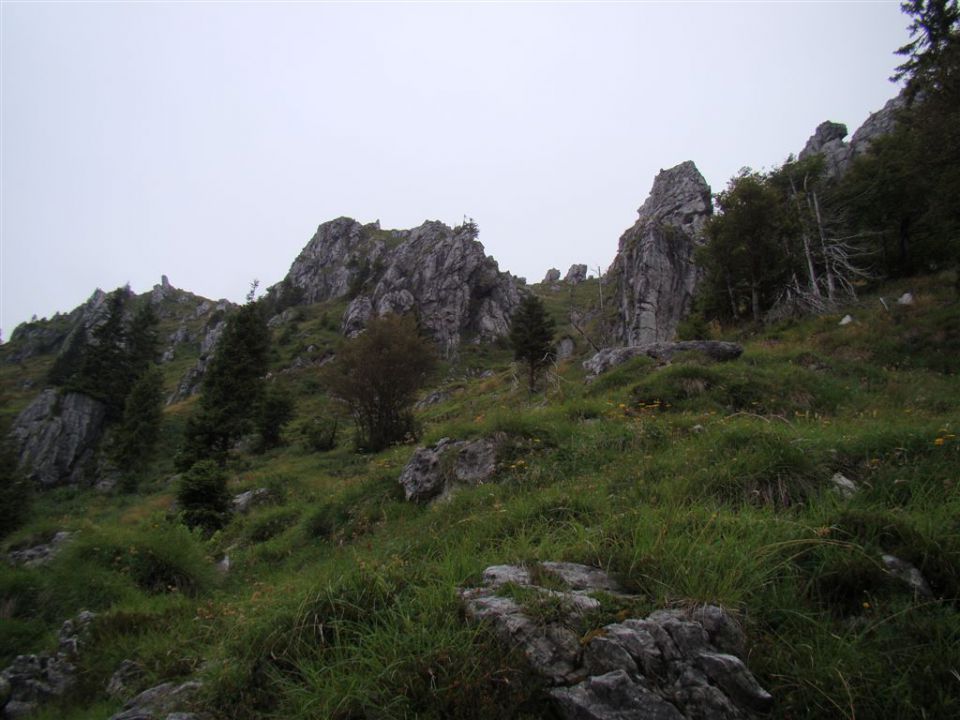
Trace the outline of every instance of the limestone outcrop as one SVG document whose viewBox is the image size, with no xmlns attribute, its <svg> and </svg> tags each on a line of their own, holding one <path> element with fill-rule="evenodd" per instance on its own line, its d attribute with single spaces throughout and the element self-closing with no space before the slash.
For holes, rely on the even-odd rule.
<svg viewBox="0 0 960 720">
<path fill-rule="evenodd" d="M 500 271 L 495 260 L 485 255 L 483 247 L 476 239 L 476 227 L 471 222 L 453 229 L 440 222 L 429 221 L 412 230 L 381 230 L 378 223 L 363 225 L 349 218 L 340 218 L 323 224 L 295 261 L 283 282 L 270 290 L 275 293 L 291 292 L 305 304 L 348 296 L 352 302 L 343 316 L 342 329 L 346 334 L 358 333 L 372 316 L 416 311 L 421 323 L 442 349 L 451 351 L 466 339 L 488 340 L 508 334 L 510 314 L 520 301 L 514 277 Z"/>
<path fill-rule="evenodd" d="M 480 586 L 459 591 L 467 619 L 486 624 L 505 647 L 520 649 L 532 670 L 553 687 L 547 691 L 560 717 L 570 720 L 614 720 L 652 718 L 663 720 L 735 720 L 770 711 L 773 701 L 744 663 L 746 642 L 738 622 L 722 608 L 713 605 L 657 610 L 644 618 L 628 616 L 632 601 L 638 600 L 624 591 L 614 578 L 597 568 L 566 562 L 542 562 L 530 568 L 506 565 L 487 567 Z M 603 603 L 623 606 L 615 621 L 603 623 Z"/>
<path fill-rule="evenodd" d="M 905 97 L 902 93 L 887 102 L 881 109 L 871 114 L 853 134 L 848 143 L 844 139 L 848 133 L 845 124 L 828 121 L 821 123 L 816 129 L 814 135 L 810 137 L 798 156 L 800 161 L 817 154 L 823 156 L 825 175 L 829 178 L 838 178 L 842 176 L 856 157 L 865 153 L 877 138 L 891 132 L 896 123 L 896 114 L 906 103 Z"/>
<path fill-rule="evenodd" d="M 636 357 L 645 356 L 661 363 L 669 363 L 677 353 L 695 353 L 717 362 L 729 361 L 738 358 L 743 352 L 742 346 L 736 343 L 719 341 L 682 341 L 650 343 L 634 346 L 602 349 L 583 363 L 589 380 Z"/>
<path fill-rule="evenodd" d="M 691 160 L 657 174 L 649 196 L 639 211 L 638 221 L 620 237 L 618 253 L 608 274 L 614 279 L 619 312 L 614 334 L 625 346 L 673 340 L 678 323 L 689 311 L 698 278 L 698 269 L 694 261 L 694 250 L 702 241 L 703 228 L 712 211 L 710 188 Z"/>
<path fill-rule="evenodd" d="M 53 654 L 21 655 L 16 657 L 11 665 L 0 671 L 0 685 L 5 685 L 7 690 L 0 699 L 0 718 L 11 719 L 26 717 L 32 714 L 43 703 L 64 696 L 76 683 L 77 668 L 74 664 L 83 646 L 89 639 L 91 624 L 95 617 L 95 613 L 84 611 L 63 624 L 58 635 L 58 650 Z"/>
<path fill-rule="evenodd" d="M 497 435 L 490 438 L 483 438 L 470 441 L 452 441 L 448 438 L 443 438 L 431 447 L 421 447 L 417 449 L 402 471 L 399 480 L 408 501 L 425 504 L 447 497 L 459 486 L 478 486 L 492 478 L 497 469 L 498 451 L 504 440 L 503 436 Z"/>
<path fill-rule="evenodd" d="M 105 420 L 105 407 L 101 402 L 81 393 L 71 392 L 61 393 L 54 389 L 46 389 L 22 411 L 13 424 L 10 433 L 19 450 L 19 462 L 29 478 L 45 488 L 67 484 L 79 484 L 83 481 L 86 467 L 93 459 L 96 446 L 103 432 Z"/>
</svg>

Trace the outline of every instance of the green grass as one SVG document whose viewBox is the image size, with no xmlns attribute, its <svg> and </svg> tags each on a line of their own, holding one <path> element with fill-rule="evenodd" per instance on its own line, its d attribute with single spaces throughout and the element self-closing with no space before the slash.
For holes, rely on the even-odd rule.
<svg viewBox="0 0 960 720">
<path fill-rule="evenodd" d="M 309 368 L 275 375 L 298 399 L 297 418 L 286 434 L 289 445 L 261 455 L 235 454 L 228 462 L 230 492 L 269 486 L 277 500 L 236 518 L 209 539 L 192 534 L 168 520 L 172 468 L 161 459 L 135 496 L 66 489 L 40 494 L 27 524 L 4 541 L 4 549 L 45 539 L 61 528 L 79 531 L 76 542 L 46 569 L 0 568 L 0 645 L 7 654 L 50 650 L 61 622 L 85 607 L 101 612 L 82 664 L 83 681 L 70 702 L 44 713 L 69 720 L 109 716 L 118 704 L 105 701 L 101 689 L 121 659 L 135 658 L 147 671 L 139 686 L 196 675 L 206 680 L 205 703 L 216 718 L 351 718 L 540 717 L 547 713 L 542 686 L 518 657 L 463 619 L 455 588 L 476 584 L 488 565 L 562 560 L 593 564 L 614 573 L 637 597 L 628 603 L 605 596 L 601 612 L 582 618 L 584 635 L 620 616 L 641 616 L 660 607 L 717 601 L 736 613 L 747 632 L 749 665 L 776 699 L 775 718 L 955 717 L 960 713 L 960 415 L 960 384 L 950 361 L 960 309 L 942 277 L 914 280 L 915 306 L 887 310 L 872 296 L 851 309 L 857 323 L 839 328 L 835 316 L 785 322 L 761 334 L 744 334 L 745 352 L 739 360 L 719 365 L 684 357 L 665 367 L 641 357 L 585 385 L 579 363 L 590 351 L 577 335 L 580 355 L 561 365 L 539 393 L 529 396 L 505 348 L 468 346 L 433 381 L 448 396 L 419 412 L 424 443 L 498 435 L 503 443 L 495 479 L 428 508 L 405 503 L 396 479 L 415 447 L 406 444 L 365 456 L 352 452 L 347 421 L 336 449 L 318 453 L 304 449 L 296 424 L 333 411 Z M 277 372 L 308 346 L 335 347 L 334 308 L 307 307 L 277 351 Z M 882 553 L 891 553 L 921 568 L 935 597 L 918 597 L 882 569 Z M 599 288 L 593 280 L 559 293 L 536 287 L 560 323 L 571 302 L 586 305 Z M 167 409 L 163 455 L 174 451 L 190 402 Z M 858 484 L 860 492 L 846 500 L 831 489 L 830 478 L 838 471 Z M 228 554 L 232 570 L 221 577 L 213 563 Z M 905 287 L 881 289 L 888 301 Z"/>
</svg>

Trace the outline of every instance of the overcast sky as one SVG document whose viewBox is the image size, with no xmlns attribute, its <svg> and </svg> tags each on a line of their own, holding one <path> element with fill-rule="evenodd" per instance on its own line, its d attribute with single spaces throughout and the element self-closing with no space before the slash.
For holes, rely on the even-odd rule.
<svg viewBox="0 0 960 720">
<path fill-rule="evenodd" d="M 457 225 L 465 214 L 476 219 L 485 248 L 505 270 L 538 282 L 552 265 L 564 272 L 574 261 L 607 268 L 659 170 L 693 159 L 716 193 L 740 167 L 770 168 L 801 148 L 818 123 L 828 119 L 846 123 L 851 132 L 898 90 L 888 80 L 908 32 L 898 2 L 512 3 L 322 3 L 4 2 L 2 12 L 2 249 L 0 326 L 4 340 L 20 321 L 74 308 L 97 287 L 108 290 L 127 283 L 142 293 L 167 274 L 174 285 L 209 297 L 241 300 L 255 277 L 265 286 L 279 281 L 319 223 L 344 215 L 390 228 L 411 228 L 430 218 Z"/>
</svg>

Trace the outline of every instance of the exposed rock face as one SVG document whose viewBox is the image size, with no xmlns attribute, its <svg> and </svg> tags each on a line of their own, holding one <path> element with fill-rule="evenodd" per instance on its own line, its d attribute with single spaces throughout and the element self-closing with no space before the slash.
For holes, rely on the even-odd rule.
<svg viewBox="0 0 960 720">
<path fill-rule="evenodd" d="M 545 283 L 555 283 L 559 281 L 561 276 L 559 269 L 552 268 L 547 271 L 543 281 Z"/>
<path fill-rule="evenodd" d="M 870 115 L 853 135 L 848 143 L 843 140 L 847 135 L 846 125 L 829 121 L 820 124 L 797 157 L 801 160 L 817 154 L 824 156 L 825 175 L 829 178 L 838 178 L 842 176 L 856 157 L 866 152 L 875 139 L 890 132 L 895 125 L 897 112 L 905 105 L 905 99 L 902 93 L 887 102 L 882 109 Z"/>
<path fill-rule="evenodd" d="M 814 134 L 807 142 L 803 150 L 799 153 L 798 158 L 803 160 L 810 156 L 818 154 L 824 156 L 825 172 L 829 178 L 841 175 L 849 163 L 851 155 L 851 148 L 843 141 L 847 134 L 847 128 L 845 124 L 829 121 L 825 121 L 817 127 Z"/>
<path fill-rule="evenodd" d="M 178 685 L 172 682 L 163 683 L 144 691 L 124 705 L 121 711 L 111 716 L 110 720 L 191 720 L 200 717 L 192 713 L 182 711 L 194 704 L 202 685 L 199 681 L 189 681 Z"/>
<path fill-rule="evenodd" d="M 53 559 L 71 539 L 73 532 L 61 531 L 56 533 L 49 542 L 19 550 L 15 550 L 8 553 L 8 559 L 12 565 L 22 565 L 26 567 L 37 567 L 45 564 Z"/>
<path fill-rule="evenodd" d="M 497 453 L 502 442 L 502 436 L 468 441 L 451 441 L 445 437 L 432 447 L 421 447 L 416 450 L 402 472 L 398 482 L 403 486 L 406 500 L 421 504 L 425 504 L 450 495 L 458 486 L 467 485 L 472 486 L 481 485 L 492 477 L 496 471 Z"/>
<path fill-rule="evenodd" d="M 195 364 L 182 377 L 175 393 L 166 401 L 169 405 L 187 398 L 199 391 L 206 370 L 212 360 L 218 343 L 226 327 L 226 321 L 221 311 L 211 316 L 206 325 L 200 345 L 200 356 Z"/>
<path fill-rule="evenodd" d="M 475 240 L 476 231 L 470 224 L 452 229 L 440 222 L 429 221 L 411 230 L 381 230 L 378 224 L 363 225 L 347 217 L 323 224 L 293 264 L 283 284 L 296 289 L 303 302 L 309 303 L 354 295 L 343 319 L 342 328 L 347 335 L 359 332 L 371 317 L 417 310 L 422 326 L 431 333 L 441 348 L 452 350 L 468 335 L 479 341 L 508 334 L 510 314 L 520 301 L 515 282 L 509 274 L 500 272 L 496 262 L 484 254 L 483 246 Z"/>
<path fill-rule="evenodd" d="M 241 514 L 246 514 L 254 507 L 272 503 L 277 500 L 275 493 L 267 488 L 258 488 L 253 490 L 249 490 L 234 496 L 231 502 L 231 509 L 234 513 Z"/>
<path fill-rule="evenodd" d="M 772 697 L 761 687 L 742 660 L 745 655 L 745 639 L 737 622 L 720 607 L 710 605 L 689 609 L 659 610 L 642 619 L 632 618 L 594 628 L 589 616 L 602 608 L 597 593 L 629 605 L 632 598 L 604 571 L 574 563 L 541 563 L 536 573 L 519 566 L 492 566 L 485 571 L 481 587 L 459 591 L 468 620 L 487 623 L 502 644 L 522 650 L 532 669 L 554 687 L 548 691 L 561 717 L 571 720 L 671 720 L 747 718 L 772 708 Z"/>
<path fill-rule="evenodd" d="M 625 345 L 636 345 L 673 339 L 678 323 L 689 310 L 698 277 L 698 271 L 693 258 L 694 250 L 701 241 L 703 227 L 712 212 L 710 189 L 692 161 L 688 161 L 668 170 L 662 170 L 655 179 L 650 195 L 640 209 L 637 223 L 621 236 L 618 252 L 610 271 L 615 278 L 619 312 L 616 334 Z"/>
<path fill-rule="evenodd" d="M 76 668 L 73 663 L 79 654 L 83 644 L 88 638 L 90 625 L 95 617 L 94 613 L 83 611 L 75 618 L 64 623 L 58 635 L 59 648 L 55 654 L 25 655 L 17 656 L 11 665 L 0 672 L 0 684 L 6 684 L 8 690 L 0 708 L 0 718 L 21 718 L 32 714 L 41 703 L 63 695 L 76 683 Z"/>
<path fill-rule="evenodd" d="M 587 266 L 584 264 L 572 264 L 564 278 L 564 282 L 576 285 L 586 280 L 587 274 Z"/>
<path fill-rule="evenodd" d="M 48 487 L 65 484 L 79 484 L 83 479 L 85 466 L 93 459 L 94 451 L 104 429 L 105 409 L 102 403 L 86 395 L 70 392 L 61 395 L 56 389 L 46 389 L 18 416 L 10 432 L 18 445 L 20 464 L 30 478 L 41 485 Z"/>
<path fill-rule="evenodd" d="M 621 348 L 605 348 L 583 363 L 583 367 L 588 371 L 588 380 L 626 362 L 634 357 L 645 356 L 660 362 L 669 362 L 677 353 L 692 352 L 701 354 L 712 360 L 720 362 L 736 359 L 742 354 L 743 348 L 738 343 L 715 341 L 682 341 L 678 342 L 661 342 Z"/>
</svg>

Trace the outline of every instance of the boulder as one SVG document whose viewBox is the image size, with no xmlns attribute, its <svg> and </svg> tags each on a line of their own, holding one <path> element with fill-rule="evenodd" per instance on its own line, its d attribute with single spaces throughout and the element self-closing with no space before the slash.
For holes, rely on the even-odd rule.
<svg viewBox="0 0 960 720">
<path fill-rule="evenodd" d="M 231 509 L 234 513 L 241 514 L 245 514 L 254 507 L 271 503 L 276 501 L 276 497 L 273 491 L 268 488 L 258 488 L 239 493 L 233 497 L 231 503 Z"/>
<path fill-rule="evenodd" d="M 848 499 L 854 496 L 858 490 L 856 483 L 846 477 L 841 473 L 837 472 L 832 476 L 830 481 L 832 487 L 835 492 L 845 499 Z"/>
<path fill-rule="evenodd" d="M 543 281 L 545 283 L 555 283 L 559 281 L 561 276 L 559 269 L 552 268 L 547 271 Z"/>
<path fill-rule="evenodd" d="M 932 598 L 934 593 L 918 568 L 908 562 L 890 554 L 883 554 L 881 559 L 887 572 L 911 588 L 916 594 L 925 598 Z"/>
<path fill-rule="evenodd" d="M 130 687 L 135 684 L 143 677 L 144 673 L 143 667 L 138 663 L 129 659 L 124 659 L 113 673 L 106 687 L 106 691 L 107 695 L 113 698 L 120 699 L 128 698 L 132 693 Z"/>
<path fill-rule="evenodd" d="M 645 356 L 662 363 L 670 362 L 677 353 L 698 353 L 711 360 L 719 362 L 734 360 L 742 354 L 742 346 L 736 343 L 719 341 L 680 341 L 678 342 L 658 342 L 628 347 L 603 349 L 587 360 L 583 362 L 583 366 L 587 371 L 589 380 L 635 357 Z"/>
<path fill-rule="evenodd" d="M 617 336 L 624 345 L 630 346 L 673 339 L 680 320 L 689 312 L 699 273 L 694 260 L 694 251 L 702 242 L 703 227 L 712 213 L 710 188 L 691 160 L 672 168 L 661 171 L 654 181 L 651 193 L 639 211 L 638 221 L 620 237 L 619 249 L 609 272 L 615 284 L 615 294 L 619 312 L 615 330 Z"/>
<path fill-rule="evenodd" d="M 406 500 L 423 505 L 448 496 L 459 486 L 474 486 L 483 484 L 492 478 L 497 468 L 497 453 L 504 439 L 499 436 L 468 441 L 452 441 L 447 438 L 441 439 L 433 447 L 418 447 L 400 475 L 399 482 L 403 488 Z"/>
<path fill-rule="evenodd" d="M 642 720 L 654 718 L 664 720 L 745 718 L 771 710 L 773 701 L 744 663 L 746 643 L 738 622 L 723 608 L 713 605 L 658 610 L 643 618 L 627 618 L 595 628 L 591 619 L 601 606 L 595 595 L 631 602 L 638 599 L 625 593 L 619 582 L 597 567 L 555 562 L 529 567 L 503 565 L 486 568 L 480 587 L 459 590 L 467 620 L 485 624 L 506 648 L 521 650 L 531 669 L 553 687 L 547 691 L 560 717 L 570 720 Z"/>
<path fill-rule="evenodd" d="M 898 305 L 907 306 L 914 304 L 914 296 L 909 292 L 905 292 L 898 298 L 897 303 Z"/>
<path fill-rule="evenodd" d="M 182 712 L 196 702 L 198 694 L 203 684 L 195 680 L 182 683 L 166 682 L 146 690 L 127 702 L 119 712 L 111 716 L 109 720 L 170 720 L 174 718 L 184 719 L 197 717 L 191 713 Z"/>
<path fill-rule="evenodd" d="M 557 344 L 555 350 L 557 359 L 562 360 L 571 357 L 574 353 L 576 349 L 575 341 L 570 336 L 563 336 Z"/>
<path fill-rule="evenodd" d="M 564 278 L 564 282 L 576 285 L 586 280 L 587 274 L 587 264 L 572 264 Z"/>
<path fill-rule="evenodd" d="M 61 393 L 54 389 L 47 389 L 22 411 L 13 424 L 10 434 L 18 448 L 20 465 L 30 479 L 43 487 L 50 487 L 67 484 L 79 484 L 83 481 L 86 467 L 93 459 L 95 450 L 104 430 L 105 408 L 101 402 L 81 393 L 71 392 Z"/>
</svg>

